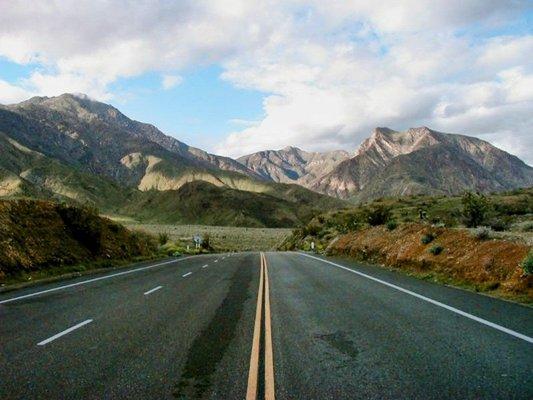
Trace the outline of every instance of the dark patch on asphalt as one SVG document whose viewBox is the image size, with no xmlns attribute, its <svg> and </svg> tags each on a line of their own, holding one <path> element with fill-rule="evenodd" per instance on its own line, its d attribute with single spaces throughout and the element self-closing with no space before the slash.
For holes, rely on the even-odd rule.
<svg viewBox="0 0 533 400">
<path fill-rule="evenodd" d="M 358 356 L 359 352 L 352 340 L 349 339 L 346 333 L 339 331 L 329 334 L 316 334 L 315 337 L 324 341 L 332 347 L 343 354 L 353 359 L 354 359 Z"/>
<path fill-rule="evenodd" d="M 216 311 L 214 316 L 205 329 L 195 339 L 188 353 L 184 369 L 179 382 L 175 387 L 174 396 L 179 399 L 201 399 L 211 385 L 211 378 L 235 335 L 237 325 L 242 315 L 245 302 L 249 299 L 249 287 L 253 277 L 253 268 L 247 266 L 236 269 L 231 278 L 231 284 L 226 296 Z"/>
</svg>

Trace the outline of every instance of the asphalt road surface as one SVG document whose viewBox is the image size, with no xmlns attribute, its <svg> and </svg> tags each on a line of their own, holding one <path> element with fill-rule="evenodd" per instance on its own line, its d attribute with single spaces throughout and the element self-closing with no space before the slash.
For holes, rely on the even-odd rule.
<svg viewBox="0 0 533 400">
<path fill-rule="evenodd" d="M 419 280 L 373 266 L 297 253 L 240 253 L 198 256 L 143 264 L 102 274 L 0 294 L 0 399 L 389 399 L 533 399 L 533 309 L 484 296 Z"/>
</svg>

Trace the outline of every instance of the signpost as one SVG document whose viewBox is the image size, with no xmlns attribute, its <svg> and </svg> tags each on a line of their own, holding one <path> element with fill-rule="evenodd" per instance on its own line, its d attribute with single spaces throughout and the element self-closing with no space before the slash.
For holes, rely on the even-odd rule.
<svg viewBox="0 0 533 400">
<path fill-rule="evenodd" d="M 201 246 L 203 242 L 203 239 L 201 235 L 197 234 L 196 233 L 193 237 L 193 241 L 196 249 L 200 249 Z"/>
</svg>

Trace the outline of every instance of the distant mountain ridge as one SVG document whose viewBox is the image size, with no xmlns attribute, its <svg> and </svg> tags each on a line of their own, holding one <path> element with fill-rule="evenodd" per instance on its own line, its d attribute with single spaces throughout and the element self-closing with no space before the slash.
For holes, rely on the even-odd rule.
<svg viewBox="0 0 533 400">
<path fill-rule="evenodd" d="M 466 190 L 472 190 L 484 192 L 498 191 L 522 187 L 529 187 L 533 185 L 533 169 L 516 157 L 480 139 L 467 136 L 437 132 L 426 127 L 419 127 L 400 132 L 387 128 L 376 128 L 370 137 L 363 141 L 355 156 L 340 163 L 330 172 L 314 180 L 308 187 L 318 192 L 356 201 L 365 201 L 384 196 L 397 196 L 419 194 L 441 195 L 446 194 L 456 194 Z"/>
<path fill-rule="evenodd" d="M 296 183 L 306 187 L 315 179 L 331 171 L 340 162 L 349 158 L 350 156 L 348 152 L 341 150 L 320 153 L 318 152 L 307 152 L 295 147 L 289 146 L 279 150 L 268 150 L 255 153 L 238 158 L 237 161 L 264 178 L 277 182 L 292 183 Z"/>
</svg>

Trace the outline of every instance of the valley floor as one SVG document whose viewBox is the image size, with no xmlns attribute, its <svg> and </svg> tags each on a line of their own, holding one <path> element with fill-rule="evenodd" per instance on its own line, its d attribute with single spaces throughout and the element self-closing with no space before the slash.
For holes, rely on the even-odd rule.
<svg viewBox="0 0 533 400">
<path fill-rule="evenodd" d="M 211 245 L 215 251 L 248 251 L 269 250 L 276 249 L 291 233 L 291 229 L 281 228 L 257 228 L 218 226 L 192 225 L 152 224 L 146 224 L 138 223 L 132 220 L 116 220 L 120 222 L 130 229 L 144 232 L 155 235 L 162 233 L 168 234 L 170 242 L 177 242 L 183 246 L 189 244 L 192 248 L 192 237 L 197 234 L 202 235 L 209 235 Z"/>
</svg>

